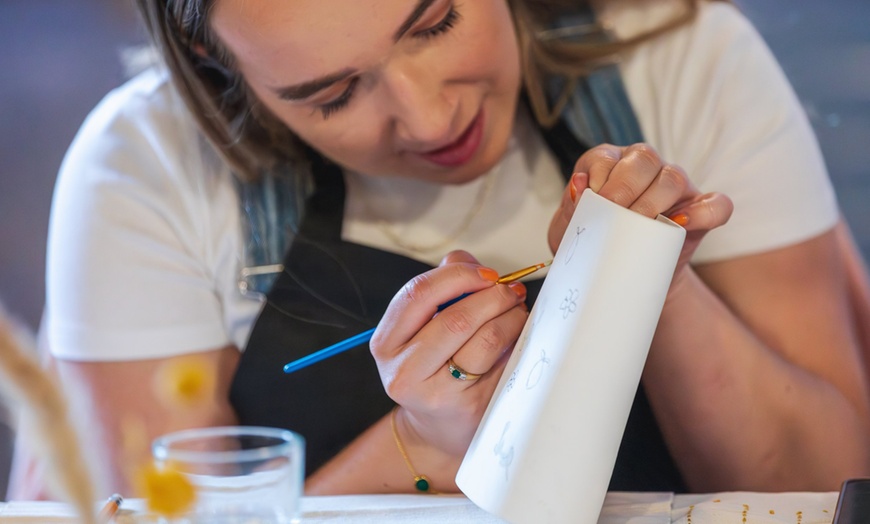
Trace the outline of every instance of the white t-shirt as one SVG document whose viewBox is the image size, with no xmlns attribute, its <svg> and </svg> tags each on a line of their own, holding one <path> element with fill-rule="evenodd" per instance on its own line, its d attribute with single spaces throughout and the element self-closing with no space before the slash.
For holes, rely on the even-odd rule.
<svg viewBox="0 0 870 524">
<path fill-rule="evenodd" d="M 58 358 L 88 361 L 130 360 L 170 356 L 234 345 L 243 348 L 262 303 L 242 295 L 237 286 L 241 264 L 240 210 L 229 170 L 203 139 L 164 72 L 152 68 L 108 95 L 86 120 L 63 162 L 55 192 L 49 235 L 47 318 L 50 349 Z M 703 3 L 697 21 L 638 48 L 620 63 L 626 86 L 646 139 L 668 161 L 681 165 L 701 191 L 722 191 L 734 199 L 735 211 L 728 224 L 708 234 L 694 257 L 696 263 L 721 260 L 791 245 L 829 230 L 839 217 L 836 202 L 819 149 L 798 101 L 760 36 L 731 4 Z M 463 186 L 443 186 L 408 180 L 389 180 L 349 174 L 344 239 L 403 253 L 434 264 L 450 249 L 466 249 L 497 271 L 506 272 L 551 257 L 545 234 L 565 184 L 555 161 L 525 116 L 520 115 L 507 155 L 491 173 Z M 396 245 L 394 237 L 422 245 L 446 244 L 424 254 Z M 632 12 L 616 21 L 631 30 Z"/>
</svg>

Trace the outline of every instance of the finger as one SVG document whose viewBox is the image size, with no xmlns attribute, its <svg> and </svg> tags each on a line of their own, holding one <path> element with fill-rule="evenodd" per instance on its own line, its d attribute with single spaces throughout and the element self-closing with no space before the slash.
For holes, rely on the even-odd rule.
<svg viewBox="0 0 870 524">
<path fill-rule="evenodd" d="M 617 146 L 609 144 L 602 144 L 591 149 L 582 155 L 575 164 L 574 173 L 587 173 L 589 177 L 587 186 L 597 193 L 606 182 L 612 170 L 623 156 L 624 147 Z"/>
<path fill-rule="evenodd" d="M 576 205 L 582 192 L 588 187 L 589 176 L 585 173 L 575 173 L 571 178 L 568 185 L 565 190 L 559 207 L 551 220 L 548 232 L 548 244 L 554 254 L 566 230 L 576 208 Z"/>
<path fill-rule="evenodd" d="M 396 349 L 415 335 L 423 325 L 430 321 L 440 305 L 455 299 L 463 294 L 470 293 L 495 285 L 498 275 L 495 270 L 470 263 L 450 263 L 426 272 L 415 277 L 403 286 L 392 299 L 372 338 L 372 350 L 383 347 Z"/>
<path fill-rule="evenodd" d="M 479 264 L 479 261 L 472 255 L 466 251 L 462 250 L 455 250 L 446 254 L 440 262 L 439 266 L 443 266 L 452 263 L 459 263 L 461 262 L 473 264 Z"/>
<path fill-rule="evenodd" d="M 495 270 L 470 263 L 452 263 L 428 271 L 414 278 L 402 287 L 392 299 L 371 340 L 370 345 L 374 357 L 383 359 L 390 358 L 424 326 L 430 321 L 440 305 L 466 293 L 473 293 L 494 285 L 499 276 Z"/>
<path fill-rule="evenodd" d="M 624 207 L 629 208 L 646 190 L 655 179 L 663 167 L 663 163 L 657 152 L 650 146 L 646 144 L 635 144 L 625 148 L 619 161 L 612 169 L 607 179 L 598 191 L 599 195 Z"/>
<path fill-rule="evenodd" d="M 727 223 L 733 211 L 733 203 L 730 198 L 721 193 L 707 193 L 696 197 L 688 203 L 681 204 L 678 208 L 669 213 L 669 218 L 682 226 L 688 231 L 708 231 Z"/>
<path fill-rule="evenodd" d="M 398 358 L 378 362 L 383 382 L 389 396 L 406 407 L 413 405 L 430 412 L 437 411 L 451 395 L 459 393 L 462 389 L 444 388 L 444 380 L 448 378 L 455 381 L 446 370 L 448 359 L 459 351 L 464 344 L 453 344 L 439 338 L 439 330 L 434 328 L 440 318 L 435 318 L 406 345 L 404 350 Z M 516 305 L 493 315 L 476 327 L 475 331 L 494 318 L 498 317 L 511 309 L 515 309 L 522 313 L 518 318 L 504 317 L 499 322 L 512 321 L 521 325 L 515 329 L 521 330 L 527 314 L 523 305 Z M 475 298 L 486 293 L 492 294 L 496 288 L 509 289 L 508 285 L 498 285 L 491 289 L 484 290 L 468 299 Z M 485 375 L 478 380 L 491 389 L 495 384 Z M 516 298 L 515 305 L 519 300 L 519 295 L 514 291 L 510 291 Z M 513 341 L 507 341 L 505 348 L 511 347 Z M 478 310 L 481 306 L 472 304 L 472 309 Z M 494 368 L 490 362 L 487 369 Z M 478 388 L 479 392 L 486 388 Z M 442 319 L 447 317 L 439 315 Z"/>
<path fill-rule="evenodd" d="M 652 218 L 673 208 L 679 203 L 689 200 L 699 194 L 689 180 L 685 172 L 677 165 L 665 164 L 643 193 L 632 203 L 629 209 L 648 217 Z"/>
<path fill-rule="evenodd" d="M 470 295 L 463 300 L 452 305 L 441 312 L 420 330 L 418 334 L 409 342 L 408 347 L 413 350 L 413 346 L 427 347 L 425 351 L 408 352 L 407 361 L 418 369 L 428 369 L 430 376 L 436 373 L 461 348 L 470 342 L 487 323 L 522 304 L 526 296 L 526 288 L 522 283 L 516 282 L 508 285 L 497 285 Z M 477 369 L 487 370 L 493 360 L 489 364 L 468 370 L 475 373 Z M 493 340 L 500 339 L 484 332 L 483 337 Z"/>
<path fill-rule="evenodd" d="M 454 363 L 464 371 L 478 375 L 483 375 L 492 371 L 493 367 L 507 350 L 513 346 L 520 334 L 528 316 L 527 311 L 521 307 L 515 307 L 482 325 L 466 343 L 451 357 Z M 439 369 L 438 373 L 456 381 L 448 372 L 445 376 L 443 370 Z M 472 381 L 465 380 L 466 384 L 472 385 Z"/>
<path fill-rule="evenodd" d="M 410 397 L 399 397 L 407 419 L 413 422 L 418 434 L 424 435 L 429 442 L 437 442 L 437 447 L 460 457 L 465 452 L 484 413 L 509 359 L 510 352 L 506 351 L 493 365 L 488 372 L 476 380 L 463 382 L 457 380 L 450 376 L 445 365 L 439 374 L 426 381 L 424 388 L 416 384 L 416 391 L 426 390 L 426 395 Z M 453 384 L 445 383 L 449 379 Z"/>
</svg>

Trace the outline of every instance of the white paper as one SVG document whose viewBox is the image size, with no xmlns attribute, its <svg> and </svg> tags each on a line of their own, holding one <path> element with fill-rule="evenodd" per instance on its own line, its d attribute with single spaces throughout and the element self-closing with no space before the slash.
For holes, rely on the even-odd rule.
<svg viewBox="0 0 870 524">
<path fill-rule="evenodd" d="M 478 506 L 514 524 L 567 523 L 596 524 L 604 500 L 620 443 L 650 345 L 685 236 L 685 230 L 662 216 L 655 220 L 626 209 L 586 189 L 563 238 L 537 300 L 456 477 L 459 488 Z"/>
</svg>

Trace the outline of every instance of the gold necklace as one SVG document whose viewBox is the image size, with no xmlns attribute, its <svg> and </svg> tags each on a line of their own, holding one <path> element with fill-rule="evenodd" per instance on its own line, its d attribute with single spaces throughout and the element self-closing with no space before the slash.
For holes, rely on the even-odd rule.
<svg viewBox="0 0 870 524">
<path fill-rule="evenodd" d="M 381 218 L 377 220 L 378 229 L 395 245 L 406 250 L 419 253 L 426 253 L 442 249 L 451 244 L 467 232 L 475 218 L 480 214 L 493 189 L 501 164 L 500 162 L 495 168 L 485 175 L 471 208 L 463 220 L 452 233 L 441 240 L 431 244 L 419 244 L 406 241 L 390 227 L 390 223 L 386 220 Z M 368 215 L 374 215 L 366 199 L 361 199 Z"/>
</svg>

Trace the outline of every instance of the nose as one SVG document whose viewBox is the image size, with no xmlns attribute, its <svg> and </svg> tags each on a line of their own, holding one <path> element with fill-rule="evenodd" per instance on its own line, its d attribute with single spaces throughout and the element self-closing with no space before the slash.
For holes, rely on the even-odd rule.
<svg viewBox="0 0 870 524">
<path fill-rule="evenodd" d="M 425 66 L 422 62 L 414 63 L 409 60 L 388 68 L 384 71 L 384 84 L 386 88 L 386 101 L 396 136 L 405 146 L 416 149 L 428 149 L 444 145 L 455 137 L 458 130 L 454 128 L 458 110 L 458 100 L 446 87 L 446 83 L 440 80 L 436 71 Z"/>
</svg>

